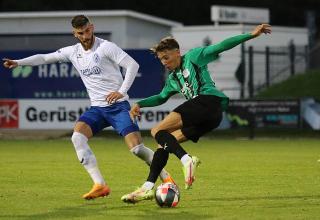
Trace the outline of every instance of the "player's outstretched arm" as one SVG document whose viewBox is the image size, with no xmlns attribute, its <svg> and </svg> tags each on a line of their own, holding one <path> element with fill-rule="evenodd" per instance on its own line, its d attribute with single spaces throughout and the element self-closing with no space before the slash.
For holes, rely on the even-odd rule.
<svg viewBox="0 0 320 220">
<path fill-rule="evenodd" d="M 240 44 L 245 42 L 256 37 L 257 37 L 263 33 L 266 34 L 270 34 L 271 32 L 271 25 L 267 24 L 261 24 L 257 26 L 256 26 L 251 33 L 247 33 L 238 35 L 231 37 L 228 38 L 216 44 L 210 45 L 206 47 L 202 48 L 199 48 L 192 50 L 196 53 L 201 55 L 197 55 L 192 58 L 194 63 L 198 64 L 200 66 L 206 65 L 211 62 L 219 56 L 219 54 L 227 50 L 229 50 Z M 199 50 L 202 50 L 200 54 Z"/>
<path fill-rule="evenodd" d="M 271 34 L 271 25 L 267 24 L 261 24 L 257 26 L 256 26 L 252 32 L 251 33 L 252 36 L 257 37 L 261 35 L 262 33 L 267 34 Z"/>
<path fill-rule="evenodd" d="M 3 64 L 3 66 L 10 69 L 14 68 L 18 66 L 18 63 L 16 61 L 6 58 L 1 59 L 4 61 Z"/>
<path fill-rule="evenodd" d="M 21 59 L 17 60 L 12 60 L 7 58 L 3 58 L 4 63 L 2 64 L 7 68 L 13 68 L 19 66 L 35 66 L 44 64 L 48 64 L 57 62 L 59 61 L 64 62 L 68 61 L 64 58 L 58 57 L 56 54 L 56 52 L 52 53 L 44 54 L 38 54 Z"/>
</svg>

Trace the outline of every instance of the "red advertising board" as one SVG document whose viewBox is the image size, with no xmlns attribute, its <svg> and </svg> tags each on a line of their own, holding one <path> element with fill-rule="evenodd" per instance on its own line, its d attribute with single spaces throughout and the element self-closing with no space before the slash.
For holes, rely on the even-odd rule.
<svg viewBox="0 0 320 220">
<path fill-rule="evenodd" d="M 19 111 L 18 102 L 17 100 L 13 100 L 7 99 L 9 100 L 4 99 L 0 99 L 0 128 L 18 128 L 19 126 Z"/>
</svg>

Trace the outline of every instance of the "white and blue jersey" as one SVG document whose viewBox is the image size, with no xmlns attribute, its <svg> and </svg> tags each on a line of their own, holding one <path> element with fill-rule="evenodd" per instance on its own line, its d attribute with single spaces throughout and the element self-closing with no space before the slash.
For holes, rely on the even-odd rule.
<svg viewBox="0 0 320 220">
<path fill-rule="evenodd" d="M 112 126 L 120 135 L 125 136 L 130 133 L 139 130 L 137 124 L 133 123 L 129 115 L 130 107 L 128 101 L 128 96 L 125 91 L 124 97 L 113 104 L 106 103 L 106 97 L 109 93 L 120 90 L 124 80 L 119 65 L 120 63 L 128 54 L 111 42 L 95 37 L 94 44 L 91 49 L 86 51 L 80 43 L 75 45 L 63 48 L 55 52 L 55 55 L 60 62 L 71 62 L 79 73 L 86 88 L 91 101 L 91 108 L 82 115 L 79 119 L 79 121 L 83 121 L 91 127 L 93 134 L 95 134 L 106 127 Z"/>
<path fill-rule="evenodd" d="M 119 65 L 120 63 L 128 54 L 112 42 L 95 37 L 94 44 L 90 50 L 85 50 L 80 43 L 75 44 L 75 45 L 62 48 L 53 53 L 57 60 L 61 62 L 71 62 L 79 74 L 86 88 L 91 101 L 91 106 L 98 106 L 102 107 L 110 105 L 106 101 L 106 96 L 110 93 L 119 90 L 123 82 L 123 77 Z M 124 93 L 124 97 L 118 101 L 128 100 L 128 95 Z"/>
<path fill-rule="evenodd" d="M 91 108 L 82 115 L 79 120 L 88 124 L 91 128 L 94 134 L 106 127 L 111 126 L 121 135 L 124 136 L 134 131 L 140 130 L 137 125 L 133 123 L 129 115 L 130 106 L 128 102 L 128 97 L 127 92 L 133 82 L 138 70 L 139 66 L 128 54 L 112 42 L 95 37 L 93 46 L 90 50 L 85 50 L 80 43 L 59 49 L 55 52 L 47 54 L 39 54 L 15 61 L 20 65 L 32 65 L 30 66 L 60 62 L 71 62 L 80 75 L 89 95 L 91 103 Z M 111 93 L 116 91 L 120 92 L 124 97 L 120 99 L 115 103 L 111 104 L 106 101 L 106 97 Z M 120 66 L 126 69 L 125 79 L 120 70 Z"/>
</svg>

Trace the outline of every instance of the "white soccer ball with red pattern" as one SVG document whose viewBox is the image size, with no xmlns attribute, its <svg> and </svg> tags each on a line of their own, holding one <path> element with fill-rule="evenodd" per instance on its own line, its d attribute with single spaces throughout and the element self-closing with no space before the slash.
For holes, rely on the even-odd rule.
<svg viewBox="0 0 320 220">
<path fill-rule="evenodd" d="M 179 203 L 180 197 L 180 193 L 178 188 L 175 184 L 171 183 L 164 183 L 160 185 L 156 188 L 155 196 L 157 204 L 161 207 L 175 207 Z"/>
</svg>

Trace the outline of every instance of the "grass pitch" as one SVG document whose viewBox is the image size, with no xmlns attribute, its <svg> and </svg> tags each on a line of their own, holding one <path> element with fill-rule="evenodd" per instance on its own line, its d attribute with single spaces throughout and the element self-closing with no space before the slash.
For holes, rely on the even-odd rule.
<svg viewBox="0 0 320 220">
<path fill-rule="evenodd" d="M 112 190 L 110 197 L 97 199 L 93 201 L 83 201 L 80 196 L 91 188 L 92 183 L 89 177 L 78 161 L 71 143 L 69 139 L 32 141 L 6 140 L 0 140 L 0 219 L 138 219 L 262 219 L 318 219 L 320 211 L 320 164 L 316 162 L 320 157 L 320 148 L 319 139 L 305 139 L 285 140 L 274 139 L 266 140 L 219 140 L 205 139 L 196 144 L 190 142 L 182 144 L 190 153 L 196 155 L 203 161 L 197 172 L 197 179 L 192 190 L 183 190 L 183 177 L 180 162 L 174 156 L 170 157 L 167 168 L 181 188 L 181 200 L 176 208 L 158 208 L 154 201 L 145 201 L 134 205 L 121 203 L 120 197 L 124 194 L 130 192 L 142 184 L 147 176 L 148 167 L 129 152 L 122 139 L 108 138 L 96 138 L 89 142 L 97 158 L 101 170 Z M 149 146 L 156 146 L 151 138 L 145 138 L 145 144 Z"/>
</svg>

